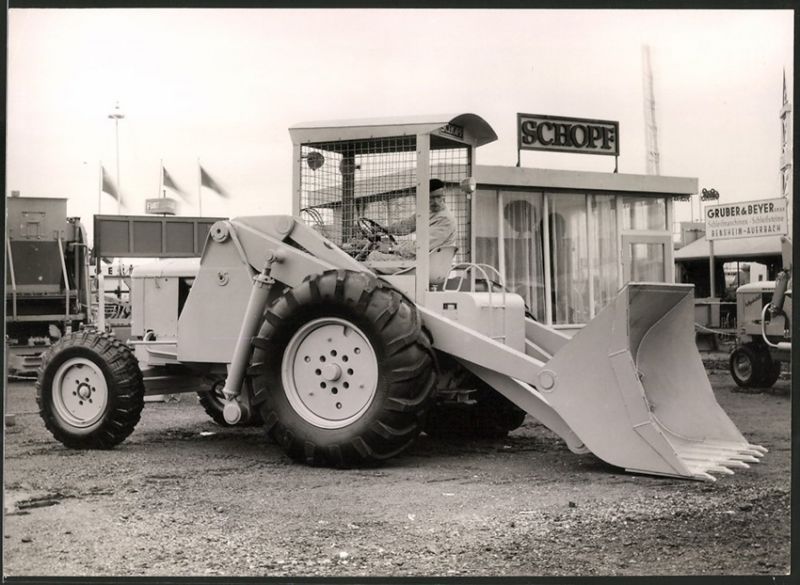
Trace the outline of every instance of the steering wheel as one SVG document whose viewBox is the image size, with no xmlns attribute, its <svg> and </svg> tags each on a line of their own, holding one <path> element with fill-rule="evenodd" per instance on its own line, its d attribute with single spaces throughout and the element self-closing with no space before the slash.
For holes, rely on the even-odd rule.
<svg viewBox="0 0 800 585">
<path fill-rule="evenodd" d="M 393 235 L 383 226 L 377 222 L 367 217 L 361 217 L 356 220 L 356 224 L 364 236 L 366 238 L 373 242 L 377 243 L 383 235 L 387 236 L 392 244 L 396 244 L 397 243 Z"/>
</svg>

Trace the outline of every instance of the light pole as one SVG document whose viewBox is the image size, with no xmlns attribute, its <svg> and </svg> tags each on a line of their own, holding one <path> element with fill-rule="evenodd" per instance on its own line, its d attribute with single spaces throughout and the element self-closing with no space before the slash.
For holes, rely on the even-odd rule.
<svg viewBox="0 0 800 585">
<path fill-rule="evenodd" d="M 116 179 L 117 189 L 118 211 L 119 216 L 121 213 L 121 193 L 120 174 L 119 151 L 119 134 L 118 129 L 119 121 L 125 117 L 119 110 L 119 102 L 116 102 L 114 111 L 107 117 L 114 120 L 115 129 L 116 151 Z"/>
</svg>

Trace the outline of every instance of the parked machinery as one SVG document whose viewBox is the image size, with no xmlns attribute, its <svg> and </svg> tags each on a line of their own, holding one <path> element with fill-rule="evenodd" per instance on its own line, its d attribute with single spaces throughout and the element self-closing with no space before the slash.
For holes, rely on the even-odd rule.
<svg viewBox="0 0 800 585">
<path fill-rule="evenodd" d="M 73 448 L 109 448 L 125 440 L 139 420 L 145 392 L 211 390 L 223 380 L 224 420 L 230 424 L 249 423 L 258 412 L 270 434 L 291 458 L 314 465 L 351 466 L 373 464 L 403 452 L 421 431 L 439 394 L 471 396 L 489 390 L 524 410 L 561 437 L 575 454 L 591 452 L 611 464 L 636 472 L 707 480 L 757 461 L 767 450 L 748 443 L 716 402 L 694 342 L 692 286 L 631 283 L 573 339 L 526 316 L 522 297 L 505 291 L 494 268 L 470 263 L 468 227 L 475 147 L 497 139 L 493 129 L 479 116 L 465 114 L 444 117 L 305 124 L 290 129 L 294 145 L 294 216 L 242 217 L 214 223 L 199 261 L 181 260 L 133 270 L 133 339 L 128 345 L 93 330 L 67 336 L 49 350 L 38 376 L 37 397 L 46 426 L 59 441 Z M 448 203 L 459 218 L 458 251 L 451 247 L 429 252 L 429 179 L 433 173 L 450 187 Z M 417 257 L 370 261 L 366 253 L 387 235 L 382 223 L 402 216 L 417 209 L 416 238 L 409 237 Z M 453 256 L 461 270 L 472 273 L 464 278 L 451 278 Z M 506 402 L 488 399 L 480 408 L 503 410 Z"/>
<path fill-rule="evenodd" d="M 11 196 L 6 199 L 7 229 L 5 245 L 7 262 L 6 277 L 6 327 L 9 350 L 9 370 L 12 375 L 36 371 L 42 349 L 54 340 L 75 329 L 90 318 L 89 280 L 85 231 L 79 219 L 66 217 L 66 199 Z"/>
<path fill-rule="evenodd" d="M 747 388 L 770 388 L 780 376 L 782 362 L 788 362 L 791 358 L 791 298 L 792 248 L 791 239 L 782 237 L 783 270 L 777 275 L 776 281 L 757 282 L 744 285 L 737 289 L 737 344 L 730 356 L 729 363 L 731 375 L 739 386 Z"/>
</svg>

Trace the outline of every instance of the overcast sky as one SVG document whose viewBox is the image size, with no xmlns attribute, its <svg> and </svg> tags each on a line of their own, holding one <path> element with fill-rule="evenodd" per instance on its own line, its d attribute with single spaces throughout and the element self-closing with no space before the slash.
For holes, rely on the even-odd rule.
<svg viewBox="0 0 800 585">
<path fill-rule="evenodd" d="M 791 99 L 793 72 L 793 24 L 791 11 L 298 10 L 60 10 L 13 9 L 9 11 L 8 82 L 7 187 L 25 195 L 69 197 L 68 212 L 89 223 L 97 211 L 99 163 L 116 175 L 114 124 L 108 117 L 117 101 L 125 117 L 119 127 L 121 189 L 129 203 L 127 213 L 143 213 L 145 198 L 158 196 L 160 161 L 193 199 L 181 207 L 182 214 L 196 214 L 197 160 L 232 194 L 226 201 L 204 190 L 203 214 L 229 215 L 291 213 L 291 145 L 288 126 L 311 120 L 473 112 L 487 119 L 500 139 L 478 150 L 478 164 L 516 164 L 516 112 L 616 120 L 620 122 L 620 173 L 644 173 L 646 168 L 641 45 L 651 46 L 662 175 L 698 177 L 700 187 L 717 188 L 723 202 L 780 196 L 781 98 L 784 69 Z M 612 172 L 613 157 L 523 152 L 522 166 Z M 102 213 L 116 213 L 116 202 L 103 195 Z M 677 219 L 689 218 L 688 203 L 676 203 Z"/>
</svg>

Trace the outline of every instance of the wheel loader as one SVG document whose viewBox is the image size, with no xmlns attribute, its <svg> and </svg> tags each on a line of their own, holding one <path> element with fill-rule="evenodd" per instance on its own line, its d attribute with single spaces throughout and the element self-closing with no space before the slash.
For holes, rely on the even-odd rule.
<svg viewBox="0 0 800 585">
<path fill-rule="evenodd" d="M 446 425 L 441 405 L 465 406 L 464 426 L 501 435 L 520 424 L 526 412 L 559 436 L 573 453 L 591 453 L 610 464 L 634 472 L 709 481 L 760 460 L 767 449 L 748 442 L 716 402 L 694 342 L 692 289 L 691 285 L 631 282 L 573 338 L 532 318 L 521 296 L 509 292 L 495 267 L 471 262 L 469 226 L 475 150 L 497 138 L 489 124 L 474 113 L 392 119 L 310 123 L 290 127 L 293 148 L 293 215 L 238 217 L 213 224 L 199 260 L 172 258 L 135 268 L 132 281 L 132 337 L 126 344 L 101 331 L 87 330 L 64 337 L 45 356 L 37 381 L 37 398 L 46 427 L 66 446 L 79 449 L 112 448 L 130 435 L 141 416 L 144 393 L 212 392 L 221 406 L 225 424 L 250 424 L 257 419 L 290 458 L 313 465 L 341 467 L 372 465 L 402 453 L 424 429 L 431 434 Z M 432 177 L 447 185 L 447 204 L 460 219 L 454 244 L 430 250 L 429 187 Z M 414 233 L 396 237 L 386 225 L 411 212 L 416 219 Z M 392 247 L 404 237 L 415 256 L 391 256 Z M 369 258 L 376 247 L 391 250 L 378 261 Z"/>
</svg>

